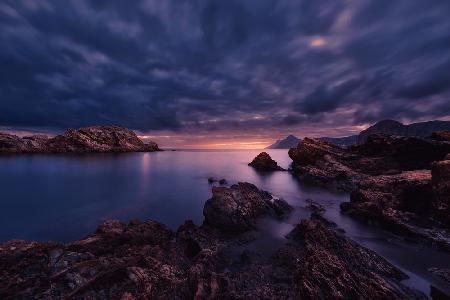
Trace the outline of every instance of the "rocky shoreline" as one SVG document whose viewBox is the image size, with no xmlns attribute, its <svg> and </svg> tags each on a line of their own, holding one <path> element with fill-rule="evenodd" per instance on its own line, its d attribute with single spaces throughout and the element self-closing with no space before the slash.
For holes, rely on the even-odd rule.
<svg viewBox="0 0 450 300">
<path fill-rule="evenodd" d="M 214 187 L 212 197 L 204 205 L 204 222 L 200 227 L 187 220 L 175 233 L 162 224 L 154 221 L 132 221 L 128 223 L 108 221 L 98 227 L 95 233 L 85 238 L 66 245 L 54 242 L 43 243 L 20 241 L 10 241 L 0 245 L 0 288 L 0 298 L 7 299 L 210 299 L 327 299 L 333 298 L 378 299 L 426 299 L 425 295 L 402 284 L 407 275 L 373 252 L 348 239 L 315 211 L 310 220 L 302 220 L 288 236 L 287 242 L 281 245 L 273 254 L 266 256 L 247 248 L 255 236 L 255 221 L 262 217 L 281 218 L 291 211 L 290 205 L 249 183 L 239 183 L 230 187 Z"/>
<path fill-rule="evenodd" d="M 13 154 L 30 153 L 95 153 L 118 152 L 147 152 L 160 151 L 158 145 L 153 142 L 145 143 L 132 131 L 126 128 L 118 126 L 93 126 L 77 129 L 69 129 L 62 135 L 50 138 L 44 135 L 39 135 L 20 137 L 13 135 L 4 133 L 0 133 L 0 153 L 9 153 Z"/>
<path fill-rule="evenodd" d="M 383 135 L 370 135 L 361 145 L 344 148 L 318 140 L 306 138 L 297 148 L 290 149 L 289 154 L 293 161 L 292 170 L 293 174 L 302 180 L 316 184 L 343 190 L 351 193 L 351 201 L 341 205 L 341 211 L 363 221 L 377 224 L 386 229 L 417 241 L 423 241 L 450 252 L 450 160 L 448 160 L 450 151 L 450 141 L 445 140 L 446 133 L 440 132 L 427 139 L 410 137 L 399 137 Z"/>
</svg>

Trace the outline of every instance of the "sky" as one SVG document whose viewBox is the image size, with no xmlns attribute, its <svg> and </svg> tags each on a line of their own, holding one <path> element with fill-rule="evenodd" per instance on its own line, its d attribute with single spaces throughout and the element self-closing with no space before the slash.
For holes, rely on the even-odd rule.
<svg viewBox="0 0 450 300">
<path fill-rule="evenodd" d="M 299 136 L 344 136 L 353 134 L 382 119 L 393 119 L 408 123 L 437 119 L 450 120 L 450 0 L 221 0 L 91 0 L 2 0 L 0 4 L 0 128 L 4 131 L 58 133 L 67 129 L 99 124 L 121 125 L 134 130 L 143 138 L 154 140 L 164 147 L 187 148 L 261 148 L 288 134 Z"/>
</svg>

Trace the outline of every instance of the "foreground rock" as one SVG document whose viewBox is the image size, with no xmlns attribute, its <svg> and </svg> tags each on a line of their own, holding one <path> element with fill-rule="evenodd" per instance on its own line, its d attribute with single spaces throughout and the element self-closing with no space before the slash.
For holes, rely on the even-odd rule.
<svg viewBox="0 0 450 300">
<path fill-rule="evenodd" d="M 0 133 L 0 153 L 76 153 L 99 152 L 144 152 L 159 151 L 158 145 L 154 142 L 146 143 L 139 139 L 133 131 L 119 126 L 93 126 L 79 129 L 70 129 L 65 133 L 49 139 L 45 136 L 33 136 L 21 138 L 13 135 L 5 134 Z"/>
<path fill-rule="evenodd" d="M 376 223 L 389 230 L 450 250 L 450 215 L 449 210 L 450 194 L 449 181 L 450 175 L 448 162 L 444 160 L 449 150 L 450 143 L 418 138 L 393 137 L 382 135 L 367 136 L 366 142 L 360 145 L 348 148 L 343 148 L 313 139 L 304 139 L 302 144 L 290 150 L 289 154 L 293 161 L 293 172 L 301 179 L 317 184 L 333 187 L 351 192 L 351 202 L 341 204 L 342 211 L 366 222 Z"/>
<path fill-rule="evenodd" d="M 0 299 L 239 299 L 423 299 L 424 295 L 406 287 L 400 282 L 406 275 L 373 252 L 362 247 L 347 239 L 318 219 L 302 221 L 289 235 L 290 239 L 287 243 L 280 243 L 278 250 L 267 256 L 250 249 L 253 230 L 231 233 L 224 225 L 206 221 L 199 227 L 187 220 L 175 233 L 156 221 L 122 223 L 118 221 L 109 221 L 101 225 L 94 234 L 68 245 L 19 241 L 12 241 L 0 245 Z M 267 203 L 269 195 L 248 184 L 242 183 L 223 191 L 214 193 L 225 202 L 222 195 L 228 193 L 226 197 L 230 202 L 242 204 L 246 201 L 252 203 L 246 210 L 252 217 L 258 215 L 261 203 Z M 236 209 L 224 210 L 222 205 L 205 207 L 205 210 L 224 219 L 233 219 L 236 215 Z"/>
<path fill-rule="evenodd" d="M 269 154 L 265 152 L 261 152 L 261 153 L 257 155 L 249 165 L 250 166 L 254 167 L 256 170 L 261 171 L 284 171 L 284 169 L 278 165 L 276 161 L 271 158 Z"/>
<path fill-rule="evenodd" d="M 274 199 L 270 193 L 260 190 L 255 186 L 249 183 L 239 183 L 228 188 L 224 187 L 213 187 L 212 192 L 213 196 L 205 204 L 203 213 L 205 218 L 205 223 L 211 226 L 221 229 L 222 231 L 235 232 L 241 232 L 246 231 L 254 227 L 257 218 L 263 215 L 269 215 L 281 217 L 289 213 L 293 209 L 287 202 L 281 199 Z"/>
</svg>

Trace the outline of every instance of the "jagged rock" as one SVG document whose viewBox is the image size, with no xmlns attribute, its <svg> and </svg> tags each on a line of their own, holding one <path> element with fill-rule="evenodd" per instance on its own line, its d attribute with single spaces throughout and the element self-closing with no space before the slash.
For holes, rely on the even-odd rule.
<svg viewBox="0 0 450 300">
<path fill-rule="evenodd" d="M 158 146 L 154 143 L 146 144 L 140 140 L 134 132 L 125 128 L 117 126 L 93 126 L 79 129 L 69 129 L 64 135 L 58 136 L 48 141 L 46 146 L 49 152 L 128 152 L 151 151 L 155 151 L 159 150 Z"/>
<path fill-rule="evenodd" d="M 318 140 L 305 138 L 297 148 L 290 150 L 289 154 L 293 161 L 292 172 L 301 179 L 317 184 L 339 188 L 351 192 L 351 202 L 341 204 L 341 210 L 361 220 L 378 224 L 387 229 L 403 235 L 407 235 L 421 241 L 429 242 L 450 251 L 450 226 L 444 221 L 449 219 L 447 181 L 446 179 L 431 181 L 431 173 L 429 169 L 433 166 L 435 178 L 446 178 L 446 162 L 441 160 L 445 157 L 449 147 L 449 143 L 433 141 L 419 138 L 392 137 L 384 135 L 373 135 L 366 138 L 366 143 L 354 147 L 344 148 L 329 144 Z M 433 164 L 434 159 L 440 161 Z M 424 167 L 429 170 L 419 170 Z"/>
<path fill-rule="evenodd" d="M 3 133 L 0 133 L 0 153 L 19 153 L 26 152 L 31 153 L 40 152 L 44 146 L 48 139 L 46 136 L 40 135 L 28 136 L 21 138 L 17 136 Z"/>
<path fill-rule="evenodd" d="M 69 244 L 11 241 L 0 245 L 0 299 L 210 299 L 326 299 L 330 298 L 361 299 L 423 299 L 424 295 L 403 285 L 400 281 L 408 277 L 379 256 L 342 236 L 321 219 L 302 221 L 291 234 L 291 242 L 281 243 L 278 252 L 268 257 L 246 248 L 251 239 L 244 238 L 247 233 L 222 232 L 222 228 L 205 221 L 202 226 L 197 226 L 191 221 L 187 221 L 174 233 L 164 225 L 154 221 L 132 221 L 128 223 L 117 221 L 108 221 L 99 226 L 95 234 Z M 230 202 L 242 204 L 249 209 L 246 216 L 253 217 L 252 207 L 259 211 L 259 206 L 270 206 L 271 198 L 268 193 L 260 191 L 253 185 L 242 183 L 234 187 L 216 192 L 220 194 L 229 193 L 226 197 Z"/>
<path fill-rule="evenodd" d="M 450 144 L 420 138 L 406 137 L 395 137 L 377 134 L 367 137 L 366 142 L 358 146 L 353 148 L 360 156 L 372 158 L 381 158 L 386 162 L 378 167 L 382 172 L 387 169 L 408 170 L 429 169 L 432 162 L 442 160 L 450 150 Z M 370 171 L 365 172 L 372 173 Z"/>
<path fill-rule="evenodd" d="M 405 125 L 397 121 L 391 120 L 383 120 L 378 122 L 372 126 L 361 132 L 358 136 L 358 143 L 364 143 L 367 137 L 373 134 L 384 134 L 400 136 L 415 137 L 420 137 L 424 138 L 430 136 L 433 132 L 446 130 L 450 130 L 450 121 L 433 121 L 414 123 L 407 125 Z"/>
<path fill-rule="evenodd" d="M 307 199 L 306 201 L 307 205 L 306 207 L 314 214 L 318 215 L 322 215 L 326 210 L 324 206 L 318 203 L 311 199 Z"/>
<path fill-rule="evenodd" d="M 289 245 L 280 250 L 277 255 L 277 261 L 281 263 L 292 270 L 293 279 L 298 289 L 298 298 L 305 299 L 338 299 L 342 298 L 351 299 L 389 299 L 418 298 L 422 296 L 409 290 L 399 290 L 385 280 L 386 277 L 393 281 L 399 281 L 406 278 L 404 274 L 375 253 L 358 245 L 342 236 L 334 230 L 328 227 L 321 220 L 302 220 L 289 236 L 291 239 L 302 242 L 303 247 L 297 247 L 293 245 Z"/>
<path fill-rule="evenodd" d="M 286 207 L 291 207 L 283 200 L 277 199 L 277 201 L 273 201 L 273 197 L 270 193 L 260 190 L 252 184 L 248 183 L 239 183 L 230 187 L 213 187 L 212 191 L 213 195 L 205 204 L 203 212 L 205 219 L 205 223 L 224 231 L 235 232 L 243 232 L 253 228 L 257 218 L 263 215 L 274 213 L 280 216 Z"/>
<path fill-rule="evenodd" d="M 12 135 L 0 133 L 0 153 L 65 153 L 72 152 L 76 153 L 93 152 L 143 152 L 158 151 L 159 149 L 157 144 L 153 142 L 145 143 L 141 141 L 133 131 L 119 126 L 92 126 L 79 129 L 69 129 L 64 135 L 60 135 L 53 138 L 48 138 L 45 136 L 31 136 L 22 138 Z"/>
<path fill-rule="evenodd" d="M 282 167 L 278 166 L 277 162 L 272 159 L 269 154 L 265 152 L 261 152 L 261 153 L 257 155 L 249 165 L 250 166 L 254 167 L 256 170 L 261 171 L 281 171 L 285 170 Z"/>
</svg>

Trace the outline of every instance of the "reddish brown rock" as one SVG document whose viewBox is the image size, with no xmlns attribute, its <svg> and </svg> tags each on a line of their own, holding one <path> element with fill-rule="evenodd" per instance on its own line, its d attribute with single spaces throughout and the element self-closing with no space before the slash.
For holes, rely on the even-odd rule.
<svg viewBox="0 0 450 300">
<path fill-rule="evenodd" d="M 269 154 L 265 152 L 261 152 L 261 153 L 257 155 L 249 165 L 259 171 L 283 171 L 284 169 L 279 166 L 276 161 L 271 158 Z"/>
<path fill-rule="evenodd" d="M 447 166 L 446 161 L 439 161 L 444 159 L 450 145 L 449 143 L 409 137 L 394 137 L 383 135 L 371 135 L 366 138 L 364 144 L 347 148 L 335 146 L 322 141 L 311 139 L 304 139 L 303 143 L 288 153 L 293 160 L 292 169 L 293 173 L 301 179 L 313 183 L 342 189 L 351 192 L 351 203 L 342 203 L 341 210 L 363 221 L 378 224 L 389 230 L 450 250 L 450 228 L 448 204 Z M 430 168 L 434 169 L 432 183 Z M 432 163 L 436 160 L 441 162 Z"/>
<path fill-rule="evenodd" d="M 146 144 L 140 140 L 134 132 L 125 128 L 117 126 L 93 126 L 79 129 L 70 129 L 63 135 L 57 136 L 49 140 L 46 145 L 47 151 L 60 153 L 65 152 L 135 152 L 156 151 L 160 150 L 155 143 Z"/>
<path fill-rule="evenodd" d="M 203 213 L 205 217 L 205 223 L 223 231 L 234 232 L 243 232 L 253 228 L 254 224 L 259 216 L 272 214 L 280 216 L 289 212 L 292 208 L 284 200 L 274 199 L 270 193 L 260 190 L 255 186 L 249 183 L 239 183 L 230 187 L 213 187 L 212 191 L 213 195 L 205 204 Z"/>
<path fill-rule="evenodd" d="M 17 136 L 3 133 L 0 133 L 0 153 L 32 153 L 41 152 L 45 145 L 48 140 L 47 136 L 40 135 L 28 136 L 21 138 Z"/>
<path fill-rule="evenodd" d="M 207 221 L 200 227 L 187 220 L 175 233 L 156 221 L 132 221 L 128 223 L 117 221 L 108 221 L 101 225 L 94 234 L 68 245 L 19 241 L 11 241 L 0 245 L 0 299 L 7 299 L 321 299 L 339 298 L 344 299 L 423 299 L 423 295 L 406 287 L 400 282 L 406 275 L 373 252 L 362 247 L 340 235 L 335 229 L 328 227 L 324 221 L 318 219 L 301 222 L 290 235 L 291 241 L 280 245 L 274 255 L 263 255 L 247 248 L 252 239 L 251 232 L 239 233 L 224 232 L 222 227 Z M 261 206 L 269 205 L 271 199 L 267 194 L 248 184 L 241 184 L 232 188 L 219 191 L 221 199 L 245 206 L 246 217 L 252 218 L 267 210 Z M 238 215 L 235 209 L 223 211 L 219 205 L 219 210 L 232 216 Z"/>
<path fill-rule="evenodd" d="M 280 250 L 278 254 L 278 260 L 283 262 L 287 268 L 292 269 L 293 279 L 298 290 L 298 298 L 305 299 L 400 299 L 409 297 L 414 298 L 419 295 L 397 289 L 388 283 L 385 278 L 397 281 L 405 279 L 405 274 L 391 265 L 385 260 L 373 252 L 358 245 L 342 236 L 336 231 L 331 229 L 319 220 L 303 220 L 289 236 L 293 239 L 301 242 L 305 246 L 300 248 L 290 245 Z"/>
<path fill-rule="evenodd" d="M 40 135 L 24 137 L 22 138 L 12 135 L 0 133 L 0 153 L 76 153 L 99 152 L 145 152 L 158 151 L 159 149 L 157 144 L 153 142 L 145 143 L 139 139 L 133 131 L 119 126 L 92 126 L 79 129 L 69 129 L 64 135 L 60 135 L 53 138 L 49 138 Z"/>
</svg>

